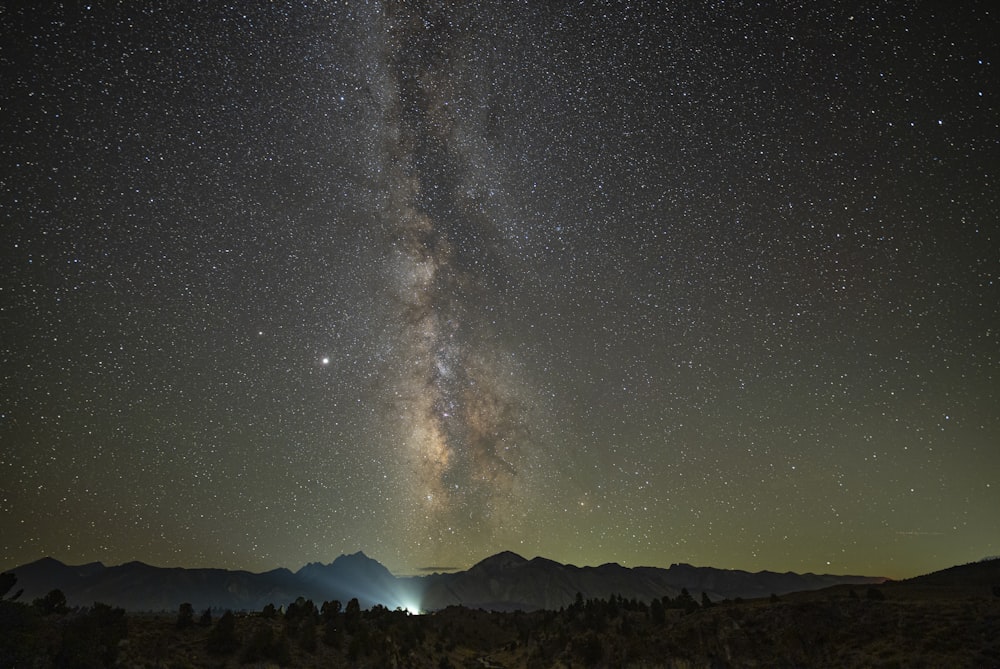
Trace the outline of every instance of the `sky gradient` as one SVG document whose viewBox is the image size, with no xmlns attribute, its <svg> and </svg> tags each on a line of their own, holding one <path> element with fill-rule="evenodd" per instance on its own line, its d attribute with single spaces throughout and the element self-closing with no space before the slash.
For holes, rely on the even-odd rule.
<svg viewBox="0 0 1000 669">
<path fill-rule="evenodd" d="M 670 565 L 909 576 L 1000 553 L 1000 238 L 999 15 L 984 3 L 798 4 L 606 2 L 349 2 L 134 3 L 0 9 L 0 566 L 11 567 L 48 555 L 72 563 L 93 561 L 266 570 L 363 550 L 398 574 L 467 566 L 502 549 L 578 564 Z"/>
</svg>

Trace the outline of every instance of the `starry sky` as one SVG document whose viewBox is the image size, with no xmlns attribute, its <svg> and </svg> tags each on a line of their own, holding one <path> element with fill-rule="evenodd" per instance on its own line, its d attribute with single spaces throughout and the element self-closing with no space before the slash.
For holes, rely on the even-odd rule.
<svg viewBox="0 0 1000 669">
<path fill-rule="evenodd" d="M 502 549 L 577 564 L 668 565 L 675 562 L 740 569 L 909 576 L 1000 553 L 1000 138 L 999 13 L 982 3 L 796 3 L 579 1 L 181 2 L 8 3 L 0 11 L 0 561 L 5 569 L 48 555 L 67 561 L 249 569 L 292 568 L 362 549 L 400 575 L 467 566 Z"/>
</svg>

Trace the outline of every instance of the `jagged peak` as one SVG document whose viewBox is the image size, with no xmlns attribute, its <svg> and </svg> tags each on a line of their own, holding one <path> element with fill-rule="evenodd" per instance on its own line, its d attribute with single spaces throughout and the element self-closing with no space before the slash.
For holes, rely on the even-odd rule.
<svg viewBox="0 0 1000 669">
<path fill-rule="evenodd" d="M 342 554 L 335 559 L 331 565 L 343 562 L 346 563 L 357 563 L 378 562 L 364 553 L 365 552 L 359 550 L 359 551 L 349 554 Z"/>
<path fill-rule="evenodd" d="M 377 572 L 384 575 L 391 575 L 388 569 L 381 563 L 377 560 L 368 556 L 363 551 L 359 551 L 355 553 L 342 555 L 335 559 L 329 566 L 331 568 L 353 570 L 363 570 L 370 573 Z"/>
<path fill-rule="evenodd" d="M 321 562 L 315 561 L 317 562 L 310 562 L 304 565 L 294 573 L 299 575 L 303 575 L 318 572 L 324 570 L 329 566 L 332 566 L 332 562 L 330 565 L 326 565 Z M 277 571 L 276 569 L 271 571 Z"/>
</svg>

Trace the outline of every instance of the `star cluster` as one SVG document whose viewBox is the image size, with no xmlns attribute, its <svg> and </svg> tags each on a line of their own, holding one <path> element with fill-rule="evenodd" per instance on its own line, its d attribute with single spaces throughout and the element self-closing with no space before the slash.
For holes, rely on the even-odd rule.
<svg viewBox="0 0 1000 669">
<path fill-rule="evenodd" d="M 9 567 L 41 557 L 261 570 L 323 560 L 362 549 L 400 574 L 430 565 L 463 567 L 500 549 L 576 563 L 669 564 L 906 576 L 1000 553 L 1000 382 L 1000 318 L 998 17 L 978 2 L 960 9 L 922 5 L 599 2 L 349 2 L 125 3 L 0 9 L 0 214 L 0 562 Z"/>
</svg>

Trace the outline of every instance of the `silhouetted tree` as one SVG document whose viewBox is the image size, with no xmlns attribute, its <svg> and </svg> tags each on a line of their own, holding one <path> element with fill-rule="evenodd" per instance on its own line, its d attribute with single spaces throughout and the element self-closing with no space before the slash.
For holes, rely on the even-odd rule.
<svg viewBox="0 0 1000 669">
<path fill-rule="evenodd" d="M 701 596 L 701 604 L 702 608 L 709 608 L 714 605 L 708 596 L 706 592 L 702 591 Z"/>
<path fill-rule="evenodd" d="M 43 597 L 35 600 L 33 604 L 43 615 L 54 614 L 64 614 L 68 611 L 66 598 L 63 592 L 58 589 L 53 589 Z"/>
<path fill-rule="evenodd" d="M 360 604 L 357 598 L 352 598 L 348 603 L 345 610 L 344 625 L 347 632 L 354 635 L 358 630 L 361 619 L 360 615 L 361 611 Z"/>
<path fill-rule="evenodd" d="M 300 596 L 292 603 L 287 606 L 284 616 L 287 621 L 298 622 L 300 621 L 309 620 L 315 623 L 318 613 L 313 601 Z"/>
<path fill-rule="evenodd" d="M 294 602 L 290 603 L 285 607 L 283 617 L 287 620 L 295 620 L 299 617 L 300 611 L 300 606 L 304 606 L 305 602 L 305 598 L 300 595 Z"/>
<path fill-rule="evenodd" d="M 341 602 L 338 600 L 333 600 L 331 601 L 324 601 L 321 607 L 321 615 L 323 620 L 328 622 L 331 621 L 335 621 L 341 610 Z"/>
<path fill-rule="evenodd" d="M 185 602 L 180 605 L 176 622 L 176 627 L 179 629 L 184 629 L 194 625 L 194 610 L 191 603 Z"/>
<path fill-rule="evenodd" d="M 269 603 L 264 606 L 261 613 L 261 617 L 267 619 L 271 619 L 277 616 L 277 611 L 273 603 Z"/>
<path fill-rule="evenodd" d="M 674 607 L 684 609 L 686 613 L 690 613 L 698 609 L 698 603 L 695 601 L 686 588 L 682 588 L 681 592 L 674 602 Z"/>
<path fill-rule="evenodd" d="M 660 599 L 653 599 L 650 606 L 650 613 L 651 621 L 656 625 L 663 625 L 666 619 L 663 604 Z"/>
<path fill-rule="evenodd" d="M 199 621 L 199 625 L 203 627 L 210 627 L 212 623 L 212 617 L 211 608 L 206 608 L 200 617 Z"/>
<path fill-rule="evenodd" d="M 315 650 L 316 639 L 315 626 L 318 620 L 318 613 L 313 602 L 300 596 L 296 601 L 287 606 L 284 616 L 284 632 L 291 640 L 298 640 L 303 647 L 309 647 L 310 651 Z"/>
<path fill-rule="evenodd" d="M 611 595 L 608 600 L 605 608 L 609 619 L 613 619 L 617 617 L 618 613 L 618 596 Z"/>
<path fill-rule="evenodd" d="M 239 639 L 236 634 L 236 622 L 235 617 L 232 611 L 226 610 L 216 623 L 208 635 L 206 646 L 209 653 L 226 654 L 231 653 L 239 647 L 240 643 Z"/>
</svg>

